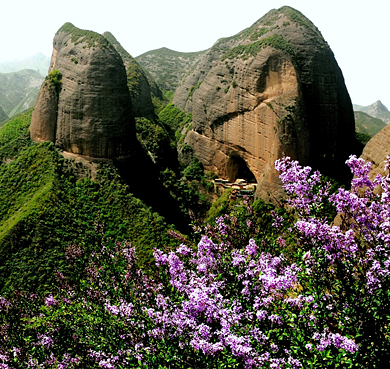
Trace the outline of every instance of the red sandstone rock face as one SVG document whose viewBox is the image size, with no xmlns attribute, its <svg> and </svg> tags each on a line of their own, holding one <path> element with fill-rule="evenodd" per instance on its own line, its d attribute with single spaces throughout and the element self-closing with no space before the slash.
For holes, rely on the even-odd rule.
<svg viewBox="0 0 390 369">
<path fill-rule="evenodd" d="M 385 175 L 389 172 L 384 170 L 384 162 L 387 156 L 390 155 L 390 124 L 389 124 L 373 137 L 370 140 L 365 146 L 361 156 L 364 160 L 372 162 L 372 169 L 370 174 L 371 180 L 378 174 Z"/>
<path fill-rule="evenodd" d="M 193 111 L 194 121 L 205 121 L 209 118 L 213 124 L 204 125 L 201 129 L 190 131 L 187 137 L 187 141 L 193 148 L 195 153 L 202 162 L 207 164 L 207 169 L 216 172 L 220 176 L 233 181 L 238 177 L 241 165 L 246 165 L 256 178 L 256 182 L 261 183 L 261 197 L 266 196 L 264 185 L 277 182 L 277 177 L 273 176 L 273 162 L 284 154 L 295 156 L 300 140 L 308 141 L 304 131 L 301 137 L 295 137 L 287 105 L 294 110 L 300 93 L 296 72 L 291 61 L 280 52 L 267 48 L 256 58 L 247 61 L 239 60 L 235 66 L 238 72 L 235 76 L 236 87 L 231 86 L 228 92 L 220 90 L 216 93 L 211 89 L 210 81 L 205 80 L 199 88 L 201 98 L 194 100 Z M 204 110 L 199 108 L 199 103 L 208 107 Z M 301 151 L 301 159 L 307 159 Z M 271 186 L 275 191 L 280 190 L 275 186 Z M 245 163 L 240 164 L 240 157 Z M 217 74 L 222 75 L 223 69 Z"/>
<path fill-rule="evenodd" d="M 256 179 L 258 185 L 258 195 L 266 199 L 281 196 L 282 192 L 277 174 L 274 168 L 274 161 L 284 155 L 288 155 L 306 165 L 310 165 L 335 178 L 342 180 L 348 178 L 348 168 L 343 164 L 353 149 L 355 127 L 352 106 L 341 72 L 330 49 L 315 26 L 300 13 L 289 7 L 284 7 L 268 14 L 248 29 L 231 38 L 220 40 L 204 55 L 197 67 L 177 90 L 173 103 L 193 114 L 192 130 L 187 134 L 186 141 L 194 150 L 195 155 L 201 160 L 207 170 L 212 170 L 220 176 L 232 180 L 236 178 L 242 166 L 246 166 Z M 265 44 L 253 51 L 261 42 Z M 252 44 L 252 49 L 246 48 Z"/>
<path fill-rule="evenodd" d="M 32 141 L 52 141 L 57 146 L 66 151 L 81 155 L 93 157 L 114 158 L 128 155 L 131 151 L 135 140 L 134 121 L 128 87 L 126 81 L 126 72 L 121 58 L 112 45 L 102 36 L 90 31 L 82 31 L 70 24 L 65 24 L 54 37 L 52 58 L 49 72 L 59 70 L 62 75 L 61 88 L 56 93 L 48 78 L 44 81 L 34 108 L 30 130 Z"/>
</svg>

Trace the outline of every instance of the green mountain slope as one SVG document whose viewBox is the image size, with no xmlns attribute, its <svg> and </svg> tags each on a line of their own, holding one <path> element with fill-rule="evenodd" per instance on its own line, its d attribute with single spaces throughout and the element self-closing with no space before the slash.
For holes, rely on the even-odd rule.
<svg viewBox="0 0 390 369">
<path fill-rule="evenodd" d="M 354 111 L 360 111 L 365 113 L 371 116 L 372 117 L 380 119 L 386 124 L 390 123 L 390 113 L 386 106 L 379 100 L 374 103 L 370 105 L 366 106 L 363 106 L 354 104 L 353 107 Z"/>
<path fill-rule="evenodd" d="M 64 158 L 52 143 L 37 144 L 30 141 L 28 132 L 31 116 L 30 111 L 10 121 L 0 131 L 0 292 L 13 288 L 45 290 L 51 285 L 56 270 L 61 270 L 65 260 L 65 248 L 70 244 L 84 244 L 94 248 L 96 237 L 96 224 L 104 224 L 104 230 L 108 236 L 118 240 L 128 239 L 136 248 L 140 256 L 141 264 L 147 267 L 151 262 L 151 253 L 154 247 L 167 247 L 174 242 L 168 235 L 169 226 L 165 223 L 164 219 L 131 194 L 128 187 L 119 176 L 114 166 L 106 164 L 99 164 L 96 179 L 92 181 L 88 174 L 89 169 Z"/>
<path fill-rule="evenodd" d="M 159 86 L 164 90 L 174 91 L 182 79 L 197 63 L 205 52 L 205 51 L 186 53 L 174 51 L 167 48 L 161 48 L 159 49 L 153 50 L 136 57 L 136 59 L 151 75 Z"/>
<path fill-rule="evenodd" d="M 8 115 L 7 115 L 4 110 L 0 105 L 0 126 L 1 124 L 1 123 L 8 119 Z"/>
<path fill-rule="evenodd" d="M 372 137 L 382 130 L 386 125 L 381 119 L 377 118 L 375 118 L 366 113 L 362 111 L 355 111 L 354 114 L 355 115 L 356 131 L 357 132 L 368 135 Z"/>
<path fill-rule="evenodd" d="M 0 74 L 0 105 L 4 110 L 5 113 L 10 117 L 33 106 L 35 102 L 40 87 L 44 79 L 37 71 L 27 69 L 22 71 L 3 74 Z"/>
</svg>

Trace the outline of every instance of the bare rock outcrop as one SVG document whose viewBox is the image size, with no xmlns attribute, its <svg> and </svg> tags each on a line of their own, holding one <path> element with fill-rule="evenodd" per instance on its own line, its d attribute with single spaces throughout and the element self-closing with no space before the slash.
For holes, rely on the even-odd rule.
<svg viewBox="0 0 390 369">
<path fill-rule="evenodd" d="M 370 176 L 373 179 L 377 174 L 386 175 L 389 173 L 384 171 L 384 162 L 389 154 L 390 156 L 390 125 L 386 125 L 379 133 L 369 140 L 364 149 L 361 155 L 361 158 L 372 163 L 372 168 Z"/>
<path fill-rule="evenodd" d="M 289 7 L 284 7 L 270 12 L 249 28 L 232 37 L 219 40 L 211 49 L 204 53 L 197 66 L 176 91 L 173 103 L 193 115 L 192 129 L 186 135 L 186 141 L 206 168 L 229 180 L 233 180 L 247 172 L 258 184 L 258 195 L 266 199 L 281 196 L 282 192 L 277 173 L 274 169 L 274 161 L 287 154 L 304 165 L 309 165 L 338 180 L 345 181 L 350 176 L 344 162 L 354 149 L 355 139 L 355 128 L 352 104 L 341 72 L 330 48 L 316 27 L 298 11 Z"/>
<path fill-rule="evenodd" d="M 126 74 L 122 59 L 113 46 L 102 36 L 94 32 L 81 30 L 67 22 L 57 33 L 54 38 L 52 58 L 48 76 L 43 83 L 34 108 L 30 129 L 32 141 L 52 141 L 61 149 L 76 154 L 99 158 L 117 158 L 126 156 L 131 153 L 135 140 L 134 120 L 129 92 L 126 82 Z"/>
</svg>

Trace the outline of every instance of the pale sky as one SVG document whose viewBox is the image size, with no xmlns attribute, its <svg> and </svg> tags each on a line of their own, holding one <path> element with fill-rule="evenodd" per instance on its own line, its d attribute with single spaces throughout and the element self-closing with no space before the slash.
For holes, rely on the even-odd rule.
<svg viewBox="0 0 390 369">
<path fill-rule="evenodd" d="M 250 26 L 270 10 L 286 5 L 290 6 L 300 11 L 316 25 L 331 48 L 342 71 L 353 103 L 366 106 L 380 99 L 390 110 L 390 58 L 389 35 L 390 0 L 220 0 L 196 0 L 192 1 L 174 0 L 112 0 L 106 1 L 92 0 L 69 0 L 61 2 L 42 0 L 5 1 L 1 7 L 0 35 L 0 62 L 24 58 L 40 53 L 51 56 L 53 38 L 57 30 L 66 22 L 71 22 L 77 27 L 102 33 L 109 30 L 128 52 L 135 57 L 147 51 L 163 47 L 183 52 L 199 51 L 211 47 L 219 38 L 231 36 Z"/>
</svg>

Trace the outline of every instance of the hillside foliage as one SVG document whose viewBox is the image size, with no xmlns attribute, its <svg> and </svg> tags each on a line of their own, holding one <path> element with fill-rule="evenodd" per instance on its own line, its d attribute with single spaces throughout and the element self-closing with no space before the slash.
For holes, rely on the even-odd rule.
<svg viewBox="0 0 390 369">
<path fill-rule="evenodd" d="M 105 235 L 104 226 L 95 227 L 95 244 L 72 243 L 65 250 L 66 267 L 56 273 L 56 288 L 42 295 L 13 292 L 2 296 L 0 300 L 3 345 L 0 350 L 0 357 L 3 367 L 120 368 L 273 368 L 287 369 L 312 368 L 380 368 L 387 364 L 389 344 L 390 269 L 389 264 L 389 176 L 377 177 L 372 182 L 368 177 L 370 165 L 353 156 L 347 161 L 354 175 L 350 192 L 342 188 L 332 192 L 330 183 L 322 180 L 320 174 L 287 158 L 277 161 L 276 166 L 289 197 L 286 207 L 276 208 L 260 202 L 251 206 L 247 200 L 217 218 L 215 224 L 195 228 L 192 240 L 173 232 L 172 236 L 182 242 L 175 248 L 164 247 L 154 250 L 156 269 L 149 276 L 137 268 L 137 251 L 126 241 L 116 242 Z M 323 207 L 328 202 L 341 216 L 343 222 L 337 227 Z M 384 193 L 378 195 L 375 190 L 379 185 Z"/>
<path fill-rule="evenodd" d="M 74 173 L 73 163 L 65 159 L 51 143 L 36 144 L 30 141 L 28 129 L 31 117 L 31 111 L 7 123 L 0 131 L 1 181 L 0 194 L 0 283 L 3 291 L 12 288 L 32 290 L 46 290 L 53 281 L 53 271 L 63 266 L 65 248 L 70 242 L 93 243 L 96 222 L 104 223 L 108 233 L 114 239 L 128 239 L 140 251 L 140 265 L 150 265 L 152 248 L 173 243 L 168 236 L 169 227 L 161 216 L 154 212 L 131 194 L 113 166 L 100 164 L 96 180 L 88 178 L 77 178 Z"/>
</svg>

